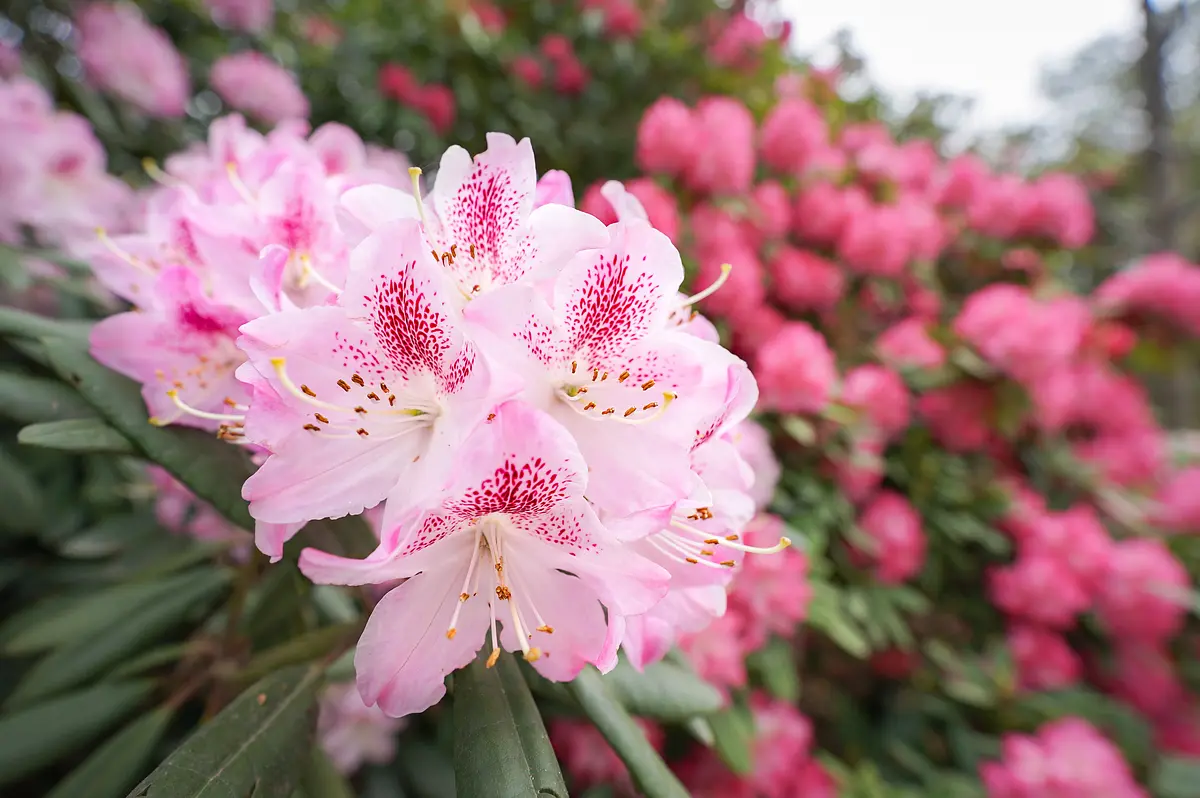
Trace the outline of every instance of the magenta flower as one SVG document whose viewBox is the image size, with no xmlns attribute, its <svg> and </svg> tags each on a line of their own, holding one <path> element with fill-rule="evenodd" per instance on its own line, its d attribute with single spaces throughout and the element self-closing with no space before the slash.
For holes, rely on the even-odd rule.
<svg viewBox="0 0 1200 798">
<path fill-rule="evenodd" d="M 541 411 L 517 401 L 498 406 L 490 420 L 475 430 L 462 447 L 455 468 L 432 497 L 399 514 L 400 522 L 385 531 L 378 550 L 365 560 L 350 560 L 309 549 L 301 555 L 301 570 L 317 583 L 368 584 L 409 577 L 378 603 L 360 640 L 355 658 L 359 687 L 365 702 L 397 717 L 426 710 L 445 695 L 444 675 L 470 662 L 490 633 L 493 665 L 502 649 L 521 653 L 545 678 L 569 681 L 589 662 L 605 672 L 615 666 L 624 616 L 648 610 L 665 594 L 669 575 L 646 560 L 615 547 L 584 496 L 587 485 L 587 463 L 567 432 Z"/>
</svg>

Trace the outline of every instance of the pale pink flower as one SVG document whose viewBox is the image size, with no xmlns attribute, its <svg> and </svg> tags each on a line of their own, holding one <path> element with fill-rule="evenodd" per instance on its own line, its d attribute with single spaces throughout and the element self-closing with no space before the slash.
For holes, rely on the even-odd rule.
<svg viewBox="0 0 1200 798">
<path fill-rule="evenodd" d="M 80 38 L 77 52 L 90 82 L 152 116 L 161 117 L 177 117 L 183 115 L 190 88 L 185 61 L 162 30 L 149 24 L 134 4 L 122 3 L 91 3 L 80 10 L 74 19 Z"/>
<path fill-rule="evenodd" d="M 909 318 L 896 324 L 883 332 L 875 342 L 875 349 L 881 359 L 893 368 L 904 369 L 912 368 L 933 369 L 941 367 L 946 361 L 946 350 L 929 335 L 927 322 L 919 318 Z"/>
<path fill-rule="evenodd" d="M 633 202 L 629 212 L 645 220 L 673 241 L 678 241 L 680 224 L 677 206 L 673 195 L 648 178 L 638 178 L 623 184 L 610 181 L 602 185 L 594 185 L 588 189 L 580 205 L 581 209 L 608 224 L 627 218 L 624 212 L 615 208 L 610 196 L 619 185 L 621 197 L 617 202 Z"/>
<path fill-rule="evenodd" d="M 294 76 L 269 57 L 253 50 L 220 57 L 213 65 L 209 75 L 210 86 L 230 106 L 268 123 L 278 123 L 286 120 L 307 118 L 310 110 L 309 104 Z"/>
<path fill-rule="evenodd" d="M 459 450 L 459 457 L 439 490 L 419 497 L 411 508 L 396 512 L 397 522 L 385 532 L 377 551 L 365 560 L 350 560 L 309 549 L 301 555 L 301 568 L 314 582 L 363 585 L 409 576 L 375 607 L 355 653 L 358 686 L 364 700 L 395 717 L 424 711 L 445 694 L 444 676 L 471 661 L 490 633 L 494 662 L 501 648 L 520 653 L 544 676 L 555 681 L 569 681 L 589 662 L 605 672 L 616 665 L 623 616 L 646 611 L 666 593 L 668 574 L 635 554 L 617 548 L 583 496 L 588 483 L 587 463 L 567 432 L 544 413 L 517 401 L 498 406 L 492 419 L 476 429 Z M 503 619 L 503 632 L 496 633 L 496 620 Z"/>
<path fill-rule="evenodd" d="M 678 641 L 679 647 L 699 676 L 714 686 L 724 690 L 746 686 L 747 681 L 745 659 L 762 641 L 748 639 L 749 629 L 749 619 L 737 613 L 725 612 L 698 631 L 682 635 Z"/>
<path fill-rule="evenodd" d="M 344 210 L 367 230 L 374 230 L 396 218 L 421 219 L 432 249 L 458 287 L 458 303 L 509 283 L 530 282 L 553 277 L 567 260 L 582 250 L 602 246 L 607 239 L 603 224 L 590 215 L 563 204 L 547 203 L 535 208 L 537 175 L 532 146 L 527 138 L 518 142 L 504 134 L 488 133 L 488 149 L 473 159 L 462 147 L 452 146 L 443 155 L 434 188 L 424 203 L 408 192 L 380 186 L 365 186 L 348 191 L 341 197 Z"/>
<path fill-rule="evenodd" d="M 277 411 L 252 406 L 245 425 L 248 438 L 265 444 L 273 453 L 247 483 L 243 492 L 256 519 L 279 524 L 358 513 L 377 504 L 416 470 L 435 474 L 455 456 L 456 446 L 500 399 L 482 354 L 462 330 L 452 299 L 453 290 L 444 271 L 429 256 L 431 245 L 416 222 L 401 220 L 368 237 L 351 255 L 349 275 L 335 305 L 289 310 L 262 317 L 244 326 L 239 344 L 254 370 L 291 412 L 293 420 L 286 433 L 274 428 Z M 282 541 L 258 541 L 266 554 L 278 557 Z"/>
<path fill-rule="evenodd" d="M 755 372 L 760 384 L 762 408 L 783 413 L 816 413 L 821 411 L 829 402 L 837 377 L 833 356 L 821 334 L 804 322 L 788 322 L 758 349 L 755 361 Z"/>
<path fill-rule="evenodd" d="M 737 425 L 730 433 L 730 439 L 738 454 L 750 468 L 755 478 L 748 492 L 759 510 L 765 509 L 770 504 L 783 469 L 772 451 L 769 432 L 762 425 L 750 420 L 746 420 Z"/>
<path fill-rule="evenodd" d="M 261 32 L 270 26 L 274 15 L 273 0 L 204 0 L 214 20 L 218 24 L 235 30 L 251 32 Z"/>
<path fill-rule="evenodd" d="M 678 252 L 665 236 L 638 219 L 610 225 L 608 246 L 583 252 L 571 259 L 552 284 L 541 291 L 529 286 L 511 284 L 469 303 L 467 319 L 487 332 L 505 353 L 509 370 L 522 376 L 525 397 L 543 407 L 573 433 L 590 466 L 589 498 L 618 515 L 669 505 L 688 495 L 691 480 L 689 464 L 693 428 L 684 435 L 671 433 L 712 412 L 699 388 L 709 373 L 723 392 L 729 355 L 717 345 L 676 329 L 673 319 L 691 301 L 678 299 L 684 270 Z M 659 420 L 676 420 L 665 427 Z"/>
<path fill-rule="evenodd" d="M 533 208 L 535 209 L 548 204 L 557 204 L 571 208 L 575 208 L 575 203 L 570 176 L 566 172 L 559 170 L 549 170 L 538 181 L 535 187 L 535 194 Z"/>
<path fill-rule="evenodd" d="M 353 683 L 334 683 L 326 687 L 320 698 L 316 733 L 317 741 L 337 770 L 348 776 L 353 775 L 365 764 L 386 764 L 395 756 L 397 744 L 396 735 L 405 726 L 404 721 L 387 716 L 378 706 L 366 706 Z"/>
</svg>

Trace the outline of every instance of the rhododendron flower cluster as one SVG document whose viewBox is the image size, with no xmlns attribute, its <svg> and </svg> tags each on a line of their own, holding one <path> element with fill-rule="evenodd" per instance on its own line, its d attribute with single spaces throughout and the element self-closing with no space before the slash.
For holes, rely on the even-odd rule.
<svg viewBox="0 0 1200 798">
<path fill-rule="evenodd" d="M 758 399 L 747 364 L 726 351 L 680 289 L 684 274 L 678 251 L 618 184 L 609 192 L 620 219 L 608 225 L 573 207 L 569 178 L 550 172 L 539 185 L 530 141 L 489 133 L 487 151 L 473 158 L 458 146 L 446 151 L 429 194 L 422 196 L 417 168 L 407 189 L 370 167 L 362 143 L 347 129 L 330 124 L 309 135 L 293 124 L 262 137 L 231 116 L 213 125 L 207 145 L 168 159 L 138 234 L 100 237 L 93 265 L 103 282 L 137 309 L 101 321 L 92 334 L 95 357 L 141 382 L 152 423 L 196 425 L 251 450 L 261 467 L 244 485 L 260 549 L 277 560 L 287 539 L 309 520 L 375 512 L 380 546 L 363 561 L 305 549 L 299 566 L 315 582 L 349 585 L 394 585 L 376 605 L 356 651 L 358 686 L 364 701 L 396 717 L 425 710 L 445 694 L 444 677 L 490 645 L 489 667 L 504 649 L 519 653 L 548 679 L 569 681 L 587 664 L 610 670 L 622 645 L 638 667 L 661 658 L 679 631 L 723 614 L 726 587 L 746 553 L 775 553 L 789 544 L 776 528 L 742 535 L 755 510 L 753 469 L 738 455 L 736 430 Z M 808 600 L 797 569 L 755 578 L 757 623 L 793 624 Z"/>
<path fill-rule="evenodd" d="M 79 37 L 77 53 L 89 81 L 145 113 L 157 117 L 177 117 L 183 115 L 190 90 L 186 64 L 164 31 L 147 22 L 138 8 L 130 2 L 87 4 L 76 14 L 75 21 Z"/>
<path fill-rule="evenodd" d="M 50 97 L 40 85 L 22 76 L 0 81 L 0 242 L 19 244 L 27 230 L 36 244 L 71 247 L 90 239 L 96 226 L 119 226 L 133 195 L 125 184 L 105 172 L 106 155 L 86 119 L 73 113 L 56 110 Z"/>
<path fill-rule="evenodd" d="M 1071 717 L 1045 724 L 1033 736 L 1013 734 L 1004 736 L 1001 761 L 983 763 L 980 770 L 989 798 L 1140 798 L 1149 795 L 1135 781 L 1118 749 L 1090 724 L 1081 719 Z"/>
<path fill-rule="evenodd" d="M 270 125 L 288 120 L 308 118 L 309 104 L 294 76 L 266 55 L 251 51 L 222 56 L 213 64 L 209 76 L 211 87 L 233 110 L 242 111 Z"/>
</svg>

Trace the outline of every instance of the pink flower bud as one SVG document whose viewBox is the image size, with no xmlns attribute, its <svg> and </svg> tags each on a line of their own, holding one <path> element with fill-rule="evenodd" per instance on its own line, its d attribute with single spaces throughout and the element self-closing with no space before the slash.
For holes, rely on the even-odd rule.
<svg viewBox="0 0 1200 798">
<path fill-rule="evenodd" d="M 557 63 L 574 58 L 574 49 L 569 39 L 559 34 L 548 34 L 541 41 L 539 46 L 543 55 L 552 62 Z"/>
<path fill-rule="evenodd" d="M 920 517 L 905 497 L 897 493 L 885 490 L 878 493 L 866 506 L 859 517 L 858 524 L 861 530 L 873 540 L 874 551 L 863 552 L 874 564 L 874 572 L 877 579 L 884 584 L 900 584 L 920 572 L 925 560 L 926 540 L 922 529 Z"/>
<path fill-rule="evenodd" d="M 555 66 L 555 72 L 553 85 L 556 92 L 566 95 L 579 95 L 585 90 L 590 80 L 590 75 L 579 61 L 572 56 L 557 62 Z"/>
<path fill-rule="evenodd" d="M 413 107 L 421 111 L 429 121 L 435 132 L 442 136 L 448 132 L 453 125 L 456 114 L 456 102 L 453 92 L 449 87 L 439 84 L 430 84 L 420 88 L 412 103 Z"/>
<path fill-rule="evenodd" d="M 759 382 L 760 403 L 763 408 L 783 413 L 817 413 L 827 405 L 837 376 L 833 356 L 820 333 L 804 322 L 788 322 L 758 348 L 754 372 Z"/>
<path fill-rule="evenodd" d="M 534 56 L 527 54 L 522 54 L 513 59 L 510 65 L 510 71 L 522 84 L 531 89 L 541 88 L 545 79 L 545 74 L 541 62 Z"/>
<path fill-rule="evenodd" d="M 574 208 L 575 204 L 571 180 L 569 174 L 560 170 L 549 170 L 536 183 L 534 208 L 549 204 L 556 204 Z"/>
<path fill-rule="evenodd" d="M 973 383 L 957 383 L 950 386 L 933 390 L 921 396 L 917 402 L 917 412 L 929 427 L 933 436 L 941 445 L 954 452 L 963 453 L 981 449 L 991 440 L 991 421 L 994 410 L 994 398 L 987 386 Z"/>
</svg>

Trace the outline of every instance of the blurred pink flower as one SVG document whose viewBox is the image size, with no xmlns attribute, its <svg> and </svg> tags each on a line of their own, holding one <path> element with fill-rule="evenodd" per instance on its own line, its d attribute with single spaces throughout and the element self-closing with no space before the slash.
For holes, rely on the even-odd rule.
<svg viewBox="0 0 1200 798">
<path fill-rule="evenodd" d="M 636 156 L 639 167 L 648 172 L 658 172 L 671 176 L 680 176 L 690 167 L 695 154 L 697 140 L 696 119 L 691 109 L 675 98 L 664 96 L 655 101 L 644 113 L 638 127 Z"/>
<path fill-rule="evenodd" d="M 755 164 L 755 122 L 750 112 L 740 100 L 724 96 L 710 96 L 701 100 L 694 110 L 695 126 L 693 134 L 698 141 L 698 150 L 687 166 L 685 181 L 694 190 L 711 194 L 741 194 L 748 191 L 753 181 Z"/>
<path fill-rule="evenodd" d="M 1168 640 L 1182 628 L 1187 612 L 1184 602 L 1191 583 L 1189 576 L 1181 563 L 1160 540 L 1149 539 L 1128 539 L 1116 542 L 1107 573 L 1095 601 L 1098 618 L 1115 637 L 1152 644 Z"/>
<path fill-rule="evenodd" d="M 1061 689 L 1076 684 L 1082 673 L 1082 662 L 1061 634 L 1035 625 L 1017 624 L 1010 627 L 1007 636 L 1008 646 L 1016 667 L 1019 687 L 1024 690 L 1036 691 Z"/>
<path fill-rule="evenodd" d="M 900 376 L 886 367 L 873 364 L 866 364 L 850 370 L 843 378 L 840 400 L 843 404 L 857 409 L 864 415 L 866 423 L 885 440 L 893 438 L 908 427 L 911 413 L 911 402 L 908 390 Z"/>
<path fill-rule="evenodd" d="M 405 721 L 389 717 L 377 706 L 365 706 L 354 682 L 329 684 L 320 697 L 316 734 L 318 743 L 329 757 L 335 768 L 346 776 L 354 775 L 364 764 L 387 764 L 395 755 L 397 744 L 396 735 L 405 725 Z"/>
<path fill-rule="evenodd" d="M 807 249 L 798 249 L 784 244 L 777 249 L 769 263 L 771 278 L 772 295 L 781 303 L 794 311 L 823 313 L 833 310 L 844 291 L 845 281 L 842 271 L 836 264 Z"/>
<path fill-rule="evenodd" d="M 982 449 L 992 437 L 992 418 L 994 411 L 994 397 L 988 386 L 976 383 L 960 382 L 947 387 L 934 389 L 920 396 L 916 405 L 917 412 L 929 428 L 935 440 L 950 451 L 961 453 Z"/>
<path fill-rule="evenodd" d="M 633 785 L 626 766 L 591 722 L 563 718 L 550 721 L 547 730 L 556 755 L 570 778 L 572 789 L 581 793 L 598 786 L 611 786 L 619 796 L 633 796 L 638 794 Z M 637 719 L 638 725 L 653 748 L 661 752 L 665 735 L 659 727 L 648 721 Z"/>
<path fill-rule="evenodd" d="M 873 541 L 873 551 L 858 552 L 872 564 L 876 578 L 884 584 L 900 584 L 920 572 L 925 560 L 926 541 L 920 517 L 905 497 L 897 493 L 885 490 L 878 493 L 863 510 L 858 519 L 859 528 Z"/>
<path fill-rule="evenodd" d="M 250 32 L 261 32 L 270 26 L 274 13 L 273 0 L 203 0 L 209 9 L 213 19 L 218 24 L 236 30 Z"/>
<path fill-rule="evenodd" d="M 821 334 L 806 323 L 793 321 L 786 323 L 758 349 L 753 367 L 760 386 L 760 404 L 765 409 L 783 413 L 818 413 L 828 404 L 837 376 L 833 356 Z"/>
<path fill-rule="evenodd" d="M 828 142 L 828 128 L 824 117 L 819 109 L 806 100 L 796 98 L 781 100 L 766 116 L 759 134 L 760 149 L 765 163 L 782 174 L 798 176 L 803 173 L 811 155 Z"/>
<path fill-rule="evenodd" d="M 268 57 L 258 52 L 246 51 L 221 57 L 212 66 L 209 77 L 213 90 L 233 108 L 251 115 L 265 122 L 275 124 L 285 120 L 306 118 L 309 113 L 309 103 L 292 74 Z"/>
<path fill-rule="evenodd" d="M 190 90 L 185 62 L 164 32 L 146 21 L 135 5 L 123 3 L 93 3 L 85 6 L 76 14 L 75 21 L 79 36 L 77 52 L 89 81 L 98 87 L 129 103 L 145 113 L 157 117 L 177 117 L 183 115 Z"/>
<path fill-rule="evenodd" d="M 920 318 L 910 318 L 896 324 L 882 333 L 876 341 L 875 346 L 876 352 L 883 361 L 894 368 L 916 368 L 931 369 L 938 368 L 945 363 L 946 355 L 944 348 L 929 336 L 927 323 Z"/>
</svg>

